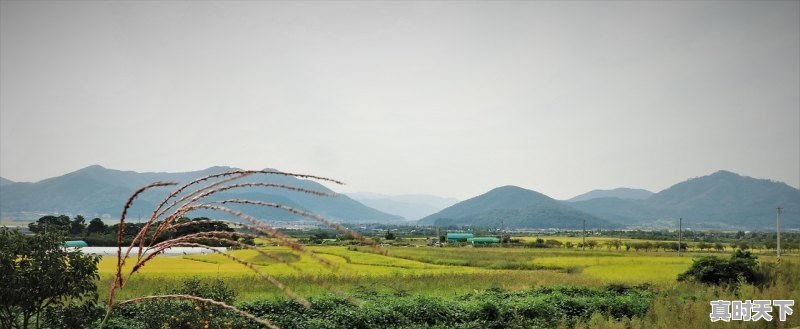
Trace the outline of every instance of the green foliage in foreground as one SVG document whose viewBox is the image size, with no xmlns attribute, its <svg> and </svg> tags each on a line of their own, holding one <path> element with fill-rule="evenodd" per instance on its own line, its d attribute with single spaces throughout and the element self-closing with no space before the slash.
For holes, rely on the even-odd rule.
<svg viewBox="0 0 800 329">
<path fill-rule="evenodd" d="M 379 293 L 369 289 L 362 289 L 356 296 L 361 302 L 359 306 L 346 298 L 330 295 L 319 296 L 311 299 L 311 308 L 306 308 L 296 301 L 285 299 L 257 301 L 238 305 L 241 309 L 259 317 L 268 319 L 283 329 L 318 328 L 552 328 L 564 323 L 573 323 L 581 319 L 586 320 L 593 314 L 598 312 L 616 318 L 642 317 L 648 311 L 653 294 L 645 288 L 613 285 L 600 289 L 566 286 L 547 287 L 513 292 L 493 289 L 448 298 Z M 116 313 L 110 328 L 195 328 L 199 327 L 218 328 L 255 328 L 254 324 L 236 315 L 208 306 L 179 300 L 163 301 L 121 307 Z M 170 292 L 177 293 L 189 293 L 230 302 L 235 299 L 235 294 L 220 281 L 205 284 L 193 279 L 185 282 L 184 287 Z"/>
<path fill-rule="evenodd" d="M 63 238 L 59 232 L 54 232 L 25 236 L 15 231 L 0 229 L 0 290 L 0 328 L 57 328 L 82 327 L 86 321 L 85 314 L 92 315 L 93 303 L 98 298 L 95 283 L 99 277 L 97 273 L 98 257 L 85 255 L 78 251 L 69 251 L 63 248 Z"/>
<path fill-rule="evenodd" d="M 419 296 L 402 296 L 370 295 L 362 296 L 363 305 L 357 306 L 344 299 L 333 297 L 314 298 L 311 309 L 304 309 L 300 304 L 287 300 L 257 302 L 243 305 L 244 309 L 254 314 L 268 318 L 284 329 L 317 328 L 518 328 L 556 327 L 562 320 L 572 321 L 588 317 L 595 312 L 602 312 L 617 317 L 628 317 L 646 314 L 650 304 L 651 293 L 645 290 L 625 287 L 621 289 L 595 289 L 571 287 L 553 287 L 513 292 L 491 290 L 463 295 L 453 299 Z"/>
<path fill-rule="evenodd" d="M 126 329 L 193 328 L 241 328 L 248 325 L 246 320 L 219 307 L 198 302 L 180 300 L 161 299 L 119 307 L 114 311 L 114 315 L 106 326 L 108 328 Z M 196 278 L 184 280 L 182 287 L 165 291 L 161 291 L 157 294 L 187 294 L 215 300 L 230 305 L 234 304 L 236 297 L 236 292 L 228 287 L 223 281 L 218 279 L 211 282 L 204 282 Z"/>
</svg>

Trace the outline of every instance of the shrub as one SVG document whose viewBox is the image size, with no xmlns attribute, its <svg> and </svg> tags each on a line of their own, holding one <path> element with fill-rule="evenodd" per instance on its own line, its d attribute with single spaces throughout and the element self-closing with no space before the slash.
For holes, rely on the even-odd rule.
<svg viewBox="0 0 800 329">
<path fill-rule="evenodd" d="M 363 296 L 363 302 L 359 307 L 338 296 L 326 296 L 310 299 L 311 307 L 305 308 L 295 301 L 285 299 L 253 302 L 241 305 L 241 309 L 258 316 L 266 318 L 283 329 L 302 328 L 516 328 L 552 328 L 565 321 L 574 323 L 582 319 L 587 321 L 592 313 L 598 312 L 618 319 L 644 316 L 650 307 L 652 293 L 640 287 L 616 285 L 601 289 L 564 286 L 548 287 L 512 292 L 496 289 L 470 293 L 452 298 L 413 296 L 396 296 L 376 293 Z"/>
<path fill-rule="evenodd" d="M 128 304 L 118 308 L 116 314 L 130 321 L 119 321 L 117 325 L 109 324 L 110 328 L 140 328 L 147 329 L 170 328 L 192 328 L 208 326 L 207 328 L 231 328 L 233 323 L 238 323 L 241 318 L 237 315 L 217 306 L 194 301 L 171 299 L 162 299 L 144 303 Z M 191 278 L 184 281 L 181 287 L 169 290 L 161 290 L 166 294 L 183 294 L 216 300 L 231 305 L 235 300 L 236 295 L 235 291 L 225 285 L 223 281 L 219 279 L 209 282 L 203 282 L 196 278 Z"/>
<path fill-rule="evenodd" d="M 753 284 L 761 284 L 766 283 L 767 275 L 758 269 L 757 257 L 746 251 L 739 249 L 734 252 L 730 259 L 726 260 L 713 256 L 708 256 L 702 257 L 694 261 L 691 267 L 685 272 L 678 276 L 678 281 L 690 280 L 710 284 L 735 284 L 739 282 L 745 282 Z"/>
</svg>

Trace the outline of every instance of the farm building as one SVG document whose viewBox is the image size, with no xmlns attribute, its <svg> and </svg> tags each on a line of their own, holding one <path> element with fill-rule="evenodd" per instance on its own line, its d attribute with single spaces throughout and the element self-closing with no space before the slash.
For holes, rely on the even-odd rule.
<svg viewBox="0 0 800 329">
<path fill-rule="evenodd" d="M 500 238 L 490 237 L 476 237 L 474 238 L 469 238 L 468 237 L 467 242 L 472 244 L 474 245 L 478 245 L 495 244 L 500 242 Z"/>
<path fill-rule="evenodd" d="M 88 247 L 88 245 L 85 241 L 79 240 L 75 240 L 71 241 L 65 241 L 64 243 L 64 247 Z"/>
<path fill-rule="evenodd" d="M 449 243 L 466 242 L 471 238 L 474 238 L 474 235 L 470 233 L 447 233 L 447 240 Z"/>
</svg>

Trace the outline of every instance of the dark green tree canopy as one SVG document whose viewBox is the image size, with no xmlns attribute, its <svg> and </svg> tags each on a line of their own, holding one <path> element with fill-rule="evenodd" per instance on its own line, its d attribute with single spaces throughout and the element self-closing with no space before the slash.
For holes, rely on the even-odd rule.
<svg viewBox="0 0 800 329">
<path fill-rule="evenodd" d="M 731 258 L 727 260 L 712 256 L 708 256 L 702 257 L 694 261 L 691 267 L 685 272 L 679 275 L 678 281 L 691 280 L 712 284 L 734 284 L 742 281 L 755 284 L 766 282 L 766 275 L 758 270 L 758 266 L 757 257 L 753 255 L 748 251 L 744 251 L 740 249 L 735 251 Z"/>
<path fill-rule="evenodd" d="M 103 222 L 100 218 L 95 218 L 90 221 L 90 222 L 87 228 L 87 234 L 105 234 L 108 230 L 108 225 Z"/>
<path fill-rule="evenodd" d="M 0 285 L 0 328 L 30 328 L 39 326 L 39 318 L 48 310 L 64 308 L 78 304 L 93 303 L 97 298 L 95 281 L 99 278 L 96 270 L 100 257 L 85 255 L 79 251 L 67 251 L 63 246 L 64 241 L 60 232 L 48 231 L 48 233 L 25 236 L 18 232 L 6 229 L 0 229 L 0 277 L 3 281 Z"/>
<path fill-rule="evenodd" d="M 69 233 L 71 229 L 71 221 L 69 217 L 65 215 L 61 215 L 57 216 L 48 215 L 40 218 L 35 222 L 28 225 L 30 231 L 35 233 L 44 232 L 56 232 Z"/>
<path fill-rule="evenodd" d="M 83 233 L 86 228 L 86 222 L 85 218 L 81 215 L 78 215 L 74 217 L 74 218 L 70 223 L 70 234 L 75 235 L 79 235 Z"/>
</svg>

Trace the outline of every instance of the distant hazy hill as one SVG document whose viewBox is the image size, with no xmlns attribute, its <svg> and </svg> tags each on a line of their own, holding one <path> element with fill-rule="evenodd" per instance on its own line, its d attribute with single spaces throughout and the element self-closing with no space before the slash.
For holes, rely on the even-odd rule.
<svg viewBox="0 0 800 329">
<path fill-rule="evenodd" d="M 644 224 L 655 219 L 642 200 L 611 198 L 595 198 L 587 200 L 567 203 L 574 208 L 612 222 L 626 225 L 639 224 Z"/>
<path fill-rule="evenodd" d="M 570 202 L 583 201 L 598 198 L 608 198 L 631 199 L 645 199 L 653 195 L 654 193 L 650 191 L 642 189 L 620 188 L 608 190 L 595 190 L 579 195 L 568 200 Z"/>
<path fill-rule="evenodd" d="M 184 183 L 203 176 L 235 169 L 227 167 L 213 167 L 200 171 L 177 173 L 141 173 L 108 169 L 98 166 L 90 166 L 74 172 L 33 183 L 13 183 L 0 186 L 0 212 L 4 216 L 19 217 L 24 213 L 65 213 L 82 214 L 86 216 L 118 216 L 125 201 L 135 189 L 155 181 L 176 181 Z M 335 220 L 347 222 L 395 222 L 403 219 L 398 216 L 387 214 L 368 207 L 343 195 L 336 197 L 320 197 L 302 193 L 273 188 L 247 188 L 224 194 L 220 194 L 217 198 L 245 198 L 285 204 L 299 209 L 308 210 Z M 240 181 L 264 181 L 302 187 L 327 192 L 334 192 L 317 182 L 276 175 L 260 175 L 249 177 Z M 148 216 L 156 204 L 160 203 L 165 194 L 166 189 L 159 189 L 143 193 L 130 211 L 131 217 Z M 250 214 L 262 219 L 283 220 L 298 219 L 297 215 L 291 215 L 279 210 L 252 206 L 241 206 Z M 208 213 L 198 213 L 198 215 L 208 215 Z"/>
<path fill-rule="evenodd" d="M 370 207 L 384 212 L 401 216 L 408 220 L 416 220 L 439 211 L 458 202 L 458 200 L 453 198 L 444 198 L 436 196 L 423 194 L 399 195 L 394 196 L 365 192 L 360 192 L 356 193 L 349 193 L 348 196 Z"/>
<path fill-rule="evenodd" d="M 719 171 L 710 175 L 692 179 L 682 182 L 642 200 L 625 200 L 610 198 L 594 199 L 570 203 L 576 208 L 609 220 L 626 224 L 642 224 L 658 219 L 675 219 L 682 217 L 689 227 L 704 228 L 757 229 L 773 229 L 775 224 L 775 208 L 779 206 L 784 207 L 783 226 L 787 228 L 800 228 L 800 190 L 779 182 L 742 176 L 728 171 Z"/>
<path fill-rule="evenodd" d="M 0 177 L 0 185 L 5 185 L 9 184 L 14 183 L 13 181 L 6 179 L 2 177 Z"/>
<path fill-rule="evenodd" d="M 540 193 L 514 186 L 504 186 L 492 190 L 479 196 L 460 202 L 437 213 L 426 217 L 420 220 L 418 224 L 443 226 L 456 225 L 469 225 L 487 227 L 500 227 L 502 219 L 502 226 L 510 228 L 561 228 L 576 229 L 581 227 L 584 219 L 587 223 L 587 228 L 604 228 L 613 227 L 611 223 L 580 211 Z"/>
</svg>

